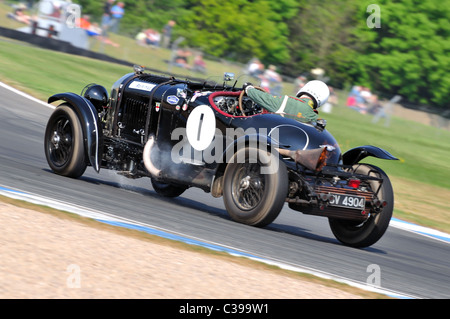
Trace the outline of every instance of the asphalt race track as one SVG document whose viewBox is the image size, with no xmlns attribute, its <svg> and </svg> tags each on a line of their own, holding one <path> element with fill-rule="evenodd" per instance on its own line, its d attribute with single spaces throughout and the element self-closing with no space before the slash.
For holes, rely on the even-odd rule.
<svg viewBox="0 0 450 319">
<path fill-rule="evenodd" d="M 169 200 L 159 196 L 153 190 L 149 179 L 128 179 L 110 171 L 102 170 L 98 175 L 90 166 L 80 179 L 72 179 L 56 175 L 48 168 L 43 149 L 43 139 L 45 126 L 52 109 L 0 86 L 0 186 L 7 187 L 104 212 L 187 237 L 223 246 L 290 265 L 314 270 L 366 285 L 375 269 L 379 270 L 381 288 L 412 298 L 450 298 L 450 243 L 390 226 L 383 239 L 367 249 L 355 249 L 341 245 L 332 234 L 325 218 L 305 215 L 292 211 L 286 206 L 272 225 L 261 229 L 243 225 L 231 221 L 226 212 L 221 198 L 217 199 L 199 189 L 189 189 L 181 197 Z"/>
</svg>

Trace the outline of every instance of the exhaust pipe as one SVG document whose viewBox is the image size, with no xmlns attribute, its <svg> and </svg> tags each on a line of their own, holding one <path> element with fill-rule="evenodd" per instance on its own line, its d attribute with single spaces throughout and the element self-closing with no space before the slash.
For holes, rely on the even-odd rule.
<svg viewBox="0 0 450 319">
<path fill-rule="evenodd" d="M 161 172 L 161 170 L 157 169 L 154 165 L 151 160 L 151 152 L 154 145 L 155 139 L 153 135 L 149 137 L 149 138 L 145 145 L 143 152 L 143 157 L 144 165 L 149 173 L 150 173 L 152 177 L 159 177 Z"/>
<path fill-rule="evenodd" d="M 322 170 L 323 166 L 325 166 L 329 153 L 328 147 L 322 147 L 317 149 L 309 150 L 299 150 L 293 151 L 282 149 L 277 148 L 277 150 L 282 156 L 286 156 L 292 158 L 296 162 L 304 166 L 309 169 L 317 172 Z"/>
</svg>

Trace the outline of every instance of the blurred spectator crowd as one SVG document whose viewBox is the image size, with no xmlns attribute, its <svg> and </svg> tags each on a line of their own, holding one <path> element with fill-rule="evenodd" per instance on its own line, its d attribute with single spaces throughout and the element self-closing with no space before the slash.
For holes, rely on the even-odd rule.
<svg viewBox="0 0 450 319">
<path fill-rule="evenodd" d="M 274 95 L 281 95 L 282 87 L 283 89 L 282 82 L 282 77 L 278 74 L 276 66 L 270 65 L 266 70 L 264 65 L 258 58 L 254 58 L 248 63 L 246 73 L 253 77 L 257 78 L 260 82 L 259 86 Z"/>
<path fill-rule="evenodd" d="M 363 86 L 359 86 L 355 85 L 351 89 L 346 102 L 347 106 L 362 114 L 376 114 L 381 105 L 376 94 L 373 94 L 369 88 Z"/>
<path fill-rule="evenodd" d="M 281 76 L 277 71 L 276 65 L 269 65 L 266 69 L 262 62 L 257 58 L 253 58 L 247 65 L 245 73 L 257 79 L 260 87 L 273 95 L 282 96 L 283 84 L 283 80 Z M 294 81 L 294 89 L 291 95 L 295 96 L 298 92 L 309 80 L 318 79 L 327 82 L 327 78 L 323 78 L 324 71 L 320 69 L 312 69 L 311 74 L 312 78 L 310 79 L 305 75 L 299 75 Z M 321 107 L 321 111 L 325 113 L 332 113 L 332 108 L 338 104 L 338 98 L 334 91 L 333 87 L 329 86 L 330 92 L 330 96 L 325 104 Z"/>
</svg>

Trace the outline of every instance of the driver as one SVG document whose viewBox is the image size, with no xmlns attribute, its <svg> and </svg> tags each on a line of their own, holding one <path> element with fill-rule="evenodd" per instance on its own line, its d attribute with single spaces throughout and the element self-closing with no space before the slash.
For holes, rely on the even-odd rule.
<svg viewBox="0 0 450 319">
<path fill-rule="evenodd" d="M 324 104 L 328 99 L 330 92 L 328 86 L 323 82 L 316 79 L 305 84 L 297 93 L 295 97 L 286 95 L 282 96 L 274 96 L 267 92 L 256 89 L 251 83 L 244 83 L 243 88 L 248 97 L 249 97 L 260 106 L 270 112 L 281 114 L 288 114 L 294 116 L 299 120 L 303 122 L 316 122 L 318 119 L 318 113 L 317 108 Z"/>
</svg>

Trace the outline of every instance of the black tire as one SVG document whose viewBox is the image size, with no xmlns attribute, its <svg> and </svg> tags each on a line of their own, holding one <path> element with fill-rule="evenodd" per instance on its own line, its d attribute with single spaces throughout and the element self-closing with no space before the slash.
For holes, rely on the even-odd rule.
<svg viewBox="0 0 450 319">
<path fill-rule="evenodd" d="M 157 181 L 152 178 L 151 181 L 153 189 L 160 195 L 171 198 L 177 197 L 181 195 L 187 188 L 188 187 L 183 186 L 173 185 L 160 182 Z"/>
<path fill-rule="evenodd" d="M 46 126 L 44 142 L 46 159 L 51 169 L 57 174 L 74 178 L 78 178 L 85 172 L 87 165 L 85 153 L 83 133 L 80 121 L 75 112 L 66 104 L 59 105 L 50 117 Z"/>
<path fill-rule="evenodd" d="M 383 170 L 373 165 L 367 164 L 357 164 L 356 173 L 381 177 L 383 181 L 378 197 L 382 201 L 387 201 L 387 205 L 383 208 L 381 212 L 370 216 L 367 220 L 362 223 L 358 222 L 330 218 L 329 222 L 332 232 L 337 239 L 344 244 L 352 247 L 361 248 L 370 246 L 377 242 L 384 234 L 387 229 L 393 213 L 394 203 L 394 195 L 392 186 L 390 180 Z M 372 181 L 371 184 L 372 189 L 376 190 L 380 184 L 376 181 Z"/>
<path fill-rule="evenodd" d="M 277 155 L 271 154 L 266 151 L 246 147 L 235 153 L 233 158 L 227 166 L 224 174 L 223 197 L 224 203 L 228 213 L 234 221 L 245 224 L 258 227 L 262 227 L 271 223 L 276 219 L 284 205 L 288 191 L 288 178 L 286 166 L 283 161 L 279 159 Z M 267 163 L 271 163 L 276 166 L 269 173 L 264 173 L 262 168 L 269 168 Z M 256 153 L 257 160 L 253 157 Z M 244 159 L 240 164 L 239 159 Z"/>
</svg>

